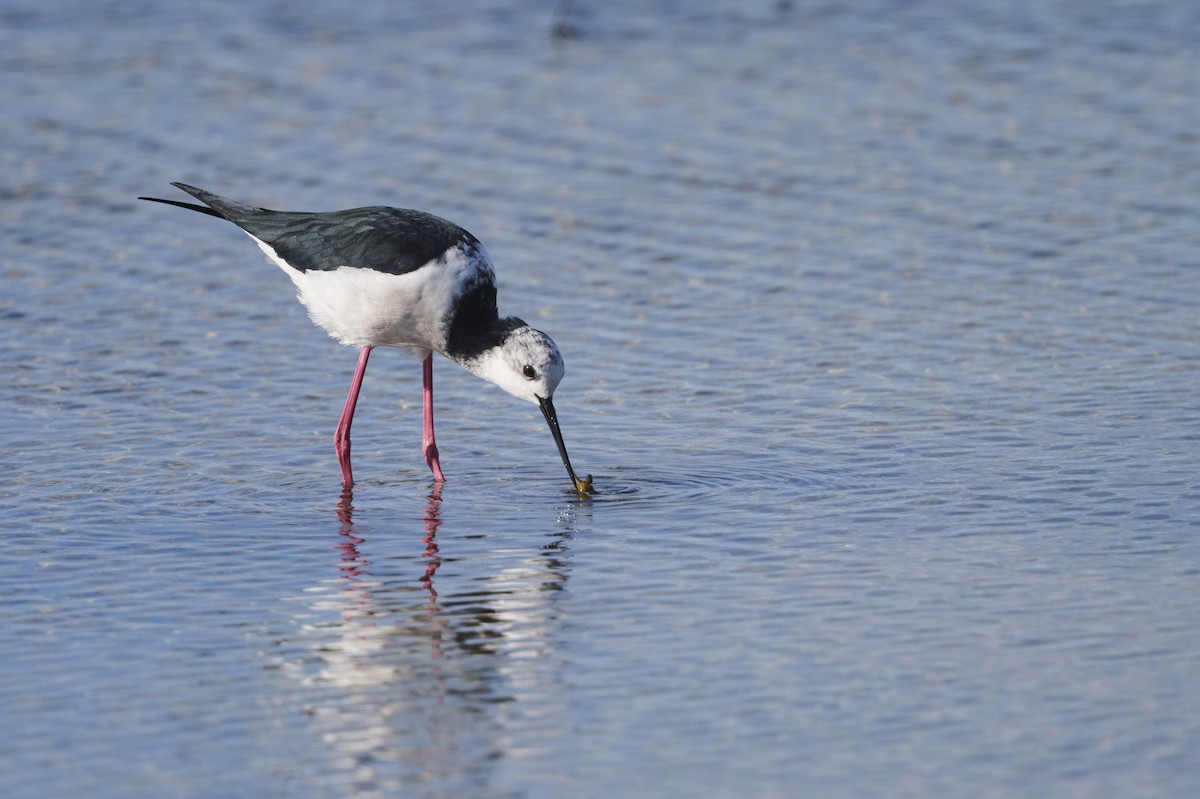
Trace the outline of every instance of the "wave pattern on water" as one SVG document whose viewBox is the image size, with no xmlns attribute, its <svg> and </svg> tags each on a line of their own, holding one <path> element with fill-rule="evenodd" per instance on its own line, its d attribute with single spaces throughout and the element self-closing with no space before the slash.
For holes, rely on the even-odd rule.
<svg viewBox="0 0 1200 799">
<path fill-rule="evenodd" d="M 1197 604 L 1200 234 L 1197 83 L 1200 23 L 1192 3 L 967 3 L 562 3 L 574 37 L 552 38 L 553 4 L 275 4 L 11 3 L 0 9 L 0 176 L 0 516 L 2 796 L 623 796 L 627 795 L 856 796 L 1184 796 L 1196 793 L 1199 731 Z M 439 360 L 436 399 L 445 487 L 434 487 L 420 453 L 420 363 L 388 351 L 374 355 L 355 423 L 355 492 L 344 496 L 330 441 L 355 359 L 310 325 L 288 281 L 234 229 L 135 202 L 180 179 L 267 206 L 324 210 L 376 203 L 421 208 L 457 220 L 485 241 L 498 267 L 501 307 L 555 336 L 568 368 L 555 399 L 574 465 L 596 477 L 597 496 L 574 496 L 538 410 Z"/>
</svg>

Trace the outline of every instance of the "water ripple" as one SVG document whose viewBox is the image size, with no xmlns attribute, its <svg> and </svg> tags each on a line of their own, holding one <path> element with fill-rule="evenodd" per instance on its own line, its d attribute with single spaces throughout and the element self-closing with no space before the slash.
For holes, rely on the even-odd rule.
<svg viewBox="0 0 1200 799">
<path fill-rule="evenodd" d="M 748 496 L 763 492 L 775 495 L 798 495 L 815 489 L 843 485 L 848 481 L 845 473 L 829 470 L 802 471 L 784 468 L 747 468 L 743 463 L 732 469 L 689 464 L 687 469 L 669 470 L 658 467 L 629 467 L 596 474 L 593 480 L 598 492 L 593 496 L 578 500 L 582 503 L 652 503 L 658 505 L 688 505 L 707 502 L 718 502 L 740 494 Z"/>
</svg>

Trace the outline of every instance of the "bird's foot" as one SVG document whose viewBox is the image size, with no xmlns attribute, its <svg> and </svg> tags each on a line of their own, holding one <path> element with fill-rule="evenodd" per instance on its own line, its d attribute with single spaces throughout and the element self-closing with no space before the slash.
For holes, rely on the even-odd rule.
<svg viewBox="0 0 1200 799">
<path fill-rule="evenodd" d="M 434 479 L 439 482 L 445 482 L 445 478 L 439 463 L 438 450 L 435 443 L 430 442 L 424 446 L 424 452 L 427 463 L 433 474 Z"/>
</svg>

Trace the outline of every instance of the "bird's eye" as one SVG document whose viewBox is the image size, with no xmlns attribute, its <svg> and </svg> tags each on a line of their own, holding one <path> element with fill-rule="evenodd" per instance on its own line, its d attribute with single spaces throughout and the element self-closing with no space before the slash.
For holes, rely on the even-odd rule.
<svg viewBox="0 0 1200 799">
<path fill-rule="evenodd" d="M 525 378 L 532 380 L 537 378 L 537 373 L 535 369 L 530 365 L 524 365 L 522 371 Z"/>
</svg>

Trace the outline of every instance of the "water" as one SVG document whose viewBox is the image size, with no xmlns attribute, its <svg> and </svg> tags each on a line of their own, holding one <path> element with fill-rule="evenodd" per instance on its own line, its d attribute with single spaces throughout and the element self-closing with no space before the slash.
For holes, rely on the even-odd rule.
<svg viewBox="0 0 1200 799">
<path fill-rule="evenodd" d="M 0 11 L 3 337 L 0 341 L 0 586 L 0 793 L 7 797 L 420 796 L 1191 796 L 1200 786 L 1198 326 L 1200 17 L 1190 3 L 674 4 L 574 3 L 564 20 L 578 35 L 554 39 L 552 4 L 498 2 L 441 8 L 394 5 L 16 3 Z M 454 218 L 485 241 L 499 267 L 502 308 L 552 333 L 568 361 L 556 403 L 574 462 L 603 493 L 574 499 L 540 414 L 442 360 L 437 364 L 439 447 L 450 482 L 436 491 L 419 456 L 419 363 L 393 351 L 373 357 L 355 427 L 355 494 L 343 498 L 330 440 L 355 358 L 310 325 L 286 281 L 232 225 L 134 201 L 177 179 L 273 208 L 322 210 L 385 202 Z"/>
</svg>

